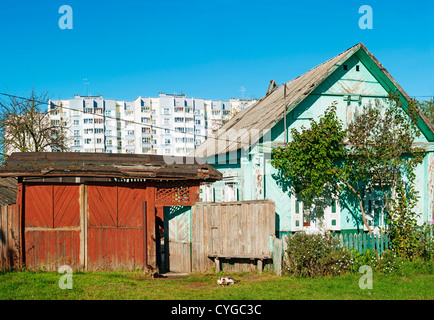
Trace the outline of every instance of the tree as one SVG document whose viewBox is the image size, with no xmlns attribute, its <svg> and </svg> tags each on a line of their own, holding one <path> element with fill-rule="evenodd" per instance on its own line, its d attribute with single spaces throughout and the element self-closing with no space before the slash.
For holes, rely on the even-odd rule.
<svg viewBox="0 0 434 320">
<path fill-rule="evenodd" d="M 434 124 L 434 97 L 432 97 L 431 100 L 427 100 L 418 102 L 419 106 L 419 107 L 431 123 L 432 124 Z"/>
<path fill-rule="evenodd" d="M 68 142 L 66 132 L 67 128 L 63 123 L 50 120 L 50 113 L 58 110 L 42 111 L 41 106 L 47 107 L 46 97 L 48 93 L 37 94 L 32 90 L 29 97 L 25 98 L 8 95 L 7 98 L 0 100 L 0 143 L 3 149 L 2 158 L 14 151 L 25 152 L 60 151 L 68 150 L 67 143 Z"/>
<path fill-rule="evenodd" d="M 375 106 L 369 105 L 363 107 L 361 112 L 356 114 L 352 123 L 344 131 L 342 123 L 336 115 L 336 102 L 329 107 L 319 121 L 311 120 L 309 129 L 302 127 L 301 132 L 291 129 L 292 139 L 287 146 L 274 149 L 272 153 L 272 165 L 282 173 L 283 177 L 289 180 L 296 192 L 301 194 L 303 200 L 310 204 L 318 197 L 337 196 L 345 190 L 357 198 L 362 220 L 368 231 L 373 233 L 367 221 L 364 203 L 365 193 L 375 188 L 380 188 L 385 198 L 385 209 L 391 219 L 397 204 L 396 199 L 397 189 L 405 180 L 409 186 L 414 180 L 414 168 L 423 160 L 424 154 L 421 149 L 413 147 L 413 142 L 418 135 L 417 122 L 418 117 L 417 104 L 412 100 L 404 107 L 398 95 L 391 95 L 386 105 L 380 104 L 378 100 Z"/>
<path fill-rule="evenodd" d="M 405 107 L 397 94 L 391 94 L 387 104 L 381 104 L 377 99 L 374 106 L 370 104 L 362 108 L 362 112 L 356 114 L 353 121 L 349 124 L 347 132 L 348 156 L 346 161 L 351 167 L 351 171 L 361 177 L 366 189 L 380 189 L 385 201 L 384 207 L 389 219 L 392 219 L 392 202 L 396 200 L 398 185 L 404 183 L 410 186 L 414 183 L 415 176 L 414 171 L 415 167 L 422 162 L 425 155 L 424 150 L 413 145 L 414 141 L 420 134 L 417 124 L 419 116 L 418 108 L 419 104 L 416 100 L 409 100 Z"/>
</svg>

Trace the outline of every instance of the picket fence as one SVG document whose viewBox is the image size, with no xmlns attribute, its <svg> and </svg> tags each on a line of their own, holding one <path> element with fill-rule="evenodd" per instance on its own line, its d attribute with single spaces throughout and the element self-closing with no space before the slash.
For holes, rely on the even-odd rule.
<svg viewBox="0 0 434 320">
<path fill-rule="evenodd" d="M 391 247 L 390 241 L 390 237 L 385 233 L 380 233 L 376 235 L 370 235 L 366 233 L 356 233 L 352 234 L 342 234 L 334 236 L 339 239 L 339 242 L 341 247 L 345 246 L 348 250 L 357 249 L 358 252 L 362 254 L 367 250 L 376 251 L 380 255 L 387 249 Z M 422 237 L 426 238 L 424 242 L 426 243 L 430 242 L 432 244 L 434 240 L 434 233 L 433 228 L 421 230 L 420 229 Z"/>
<path fill-rule="evenodd" d="M 370 235 L 365 233 L 356 233 L 352 234 L 342 234 L 334 236 L 339 239 L 340 245 L 341 247 L 345 246 L 348 250 L 357 249 L 359 253 L 362 253 L 369 249 L 372 251 L 376 250 L 378 254 L 382 254 L 390 245 L 390 239 L 388 235 L 384 233 Z"/>
</svg>

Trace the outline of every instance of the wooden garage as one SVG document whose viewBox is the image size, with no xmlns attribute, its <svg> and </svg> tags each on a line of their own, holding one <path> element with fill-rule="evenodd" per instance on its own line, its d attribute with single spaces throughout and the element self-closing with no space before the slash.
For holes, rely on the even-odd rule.
<svg viewBox="0 0 434 320">
<path fill-rule="evenodd" d="M 157 270 L 160 264 L 160 241 L 164 224 L 163 207 L 176 205 L 193 206 L 198 200 L 200 183 L 221 180 L 221 174 L 207 164 L 201 164 L 189 158 L 178 158 L 175 163 L 157 155 L 109 154 L 87 153 L 13 153 L 0 168 L 0 177 L 16 177 L 18 182 L 17 189 L 17 199 L 20 234 L 19 248 L 20 264 L 30 269 L 38 269 L 57 270 L 60 265 L 69 265 L 75 270 L 132 270 L 138 268 Z"/>
</svg>

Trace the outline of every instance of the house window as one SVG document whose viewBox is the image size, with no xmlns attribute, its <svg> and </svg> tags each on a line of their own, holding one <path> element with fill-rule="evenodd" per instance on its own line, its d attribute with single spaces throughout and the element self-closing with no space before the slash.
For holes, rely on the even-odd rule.
<svg viewBox="0 0 434 320">
<path fill-rule="evenodd" d="M 201 203 L 202 202 L 214 202 L 214 189 L 212 183 L 206 183 L 200 186 L 200 195 L 199 195 Z"/>
<path fill-rule="evenodd" d="M 300 209 L 301 201 L 300 201 L 298 196 L 296 196 L 295 206 L 295 210 L 296 214 L 299 214 L 300 213 Z"/>
<path fill-rule="evenodd" d="M 331 209 L 332 213 L 336 213 L 336 200 L 332 200 L 332 204 Z"/>
<path fill-rule="evenodd" d="M 237 194 L 237 190 L 236 185 L 234 182 L 227 182 L 222 188 L 221 199 L 222 197 L 221 201 L 225 202 L 236 201 L 238 200 Z"/>
</svg>

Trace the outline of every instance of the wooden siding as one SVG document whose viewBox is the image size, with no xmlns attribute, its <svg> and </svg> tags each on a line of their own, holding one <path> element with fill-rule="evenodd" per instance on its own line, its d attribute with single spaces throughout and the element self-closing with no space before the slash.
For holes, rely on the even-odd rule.
<svg viewBox="0 0 434 320">
<path fill-rule="evenodd" d="M 25 232 L 24 239 L 25 261 L 27 269 L 37 269 L 56 270 L 65 263 L 75 269 L 80 268 L 80 216 L 79 185 L 37 185 L 26 185 L 24 195 L 25 221 Z"/>
<path fill-rule="evenodd" d="M 19 215 L 20 210 L 18 205 L 2 206 L 0 212 L 0 270 L 17 269 L 21 266 L 21 231 Z"/>
<path fill-rule="evenodd" d="M 250 257 L 268 256 L 272 255 L 272 246 L 270 242 L 275 234 L 275 206 L 272 200 L 266 200 L 231 202 L 223 203 L 199 203 L 192 207 L 191 230 L 191 244 L 192 260 L 191 270 L 202 272 L 209 271 L 213 266 L 212 260 L 208 257 L 211 255 L 234 256 L 244 256 L 248 259 L 227 259 L 225 267 L 222 269 L 229 271 L 249 271 L 255 268 L 255 260 L 250 260 Z"/>
<path fill-rule="evenodd" d="M 111 186 L 88 185 L 88 228 L 87 249 L 88 255 L 87 268 L 90 270 L 114 270 L 125 269 L 130 270 L 143 267 L 144 261 L 144 248 L 143 211 L 142 213 L 143 204 L 146 200 L 146 187 L 113 185 Z"/>
</svg>

